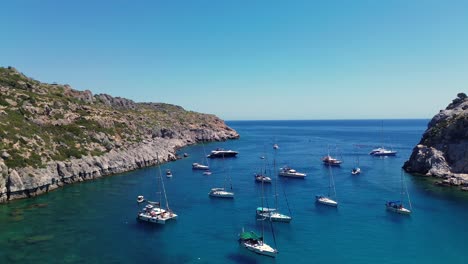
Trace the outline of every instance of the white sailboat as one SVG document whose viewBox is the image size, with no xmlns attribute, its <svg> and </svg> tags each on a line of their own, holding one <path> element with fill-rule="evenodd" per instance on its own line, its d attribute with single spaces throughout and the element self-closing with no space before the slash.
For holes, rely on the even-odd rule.
<svg viewBox="0 0 468 264">
<path fill-rule="evenodd" d="M 328 167 L 329 173 L 329 181 L 328 194 L 327 196 L 323 195 L 316 195 L 316 202 L 322 204 L 330 206 L 337 207 L 338 206 L 338 202 L 336 200 L 336 191 L 333 176 L 331 167 Z M 331 198 L 334 197 L 334 199 Z"/>
<path fill-rule="evenodd" d="M 165 224 L 169 220 L 175 219 L 179 216 L 173 212 L 170 208 L 165 189 L 164 183 L 160 166 L 158 158 L 158 163 L 159 173 L 158 177 L 159 185 L 158 183 L 159 189 L 159 193 L 158 191 L 160 197 L 159 201 L 155 202 L 145 200 L 143 196 L 138 196 L 137 201 L 139 204 L 146 201 L 147 205 L 145 206 L 143 210 L 140 210 L 137 216 L 137 219 L 143 221 L 160 224 Z M 164 196 L 164 199 L 166 208 L 162 208 L 161 205 Z"/>
<path fill-rule="evenodd" d="M 351 170 L 352 175 L 357 175 L 361 173 L 361 170 L 359 166 L 359 157 L 356 153 L 355 155 L 356 157 L 355 166 L 352 170 L 352 172 Z"/>
<path fill-rule="evenodd" d="M 264 242 L 264 221 L 267 217 L 263 217 L 260 219 L 262 222 L 262 234 L 263 235 L 259 236 L 252 231 L 248 232 L 242 231 L 239 238 L 239 242 L 247 249 L 258 254 L 273 257 L 275 257 L 278 251 L 269 245 Z M 262 207 L 263 209 L 264 198 L 265 200 L 263 181 L 262 183 L 262 191 L 261 193 Z M 274 238 L 273 226 L 271 224 L 273 236 Z M 275 243 L 276 245 L 276 240 Z"/>
<path fill-rule="evenodd" d="M 197 162 L 192 164 L 192 169 L 195 170 L 202 170 L 209 171 L 209 164 L 206 153 L 204 145 L 204 139 L 202 139 L 201 142 L 203 150 L 204 156 L 204 160 L 202 160 L 206 162 L 206 165 L 205 165 L 201 162 L 202 163 L 197 163 Z"/>
<path fill-rule="evenodd" d="M 261 207 L 257 207 L 256 211 L 256 215 L 262 218 L 266 218 L 270 220 L 270 221 L 279 222 L 284 222 L 289 223 L 292 219 L 292 217 L 285 214 L 282 214 L 278 209 L 279 206 L 278 201 L 278 194 L 277 189 L 278 181 L 278 177 L 277 175 L 274 185 L 275 183 L 275 206 L 274 208 L 264 207 L 263 204 L 263 199 L 262 201 L 262 205 Z M 274 160 L 274 172 L 276 169 L 276 157 Z M 263 182 L 262 184 L 262 190 L 263 188 Z"/>
<path fill-rule="evenodd" d="M 226 188 L 226 184 L 229 177 L 230 186 L 232 191 L 232 183 L 228 174 L 228 173 L 225 172 L 224 185 L 225 186 L 221 187 L 212 188 L 208 194 L 212 197 L 225 198 L 234 198 L 234 192 L 228 191 Z M 223 165 L 224 163 L 224 157 L 223 159 Z"/>
<path fill-rule="evenodd" d="M 397 200 L 387 201 L 385 205 L 388 211 L 394 212 L 396 213 L 408 215 L 411 214 L 412 207 L 408 191 L 407 190 L 406 184 L 403 177 L 403 170 L 401 173 L 400 181 L 401 185 L 400 190 L 400 200 Z M 406 193 L 408 203 L 410 209 L 404 207 L 403 202 L 403 200 Z"/>
</svg>

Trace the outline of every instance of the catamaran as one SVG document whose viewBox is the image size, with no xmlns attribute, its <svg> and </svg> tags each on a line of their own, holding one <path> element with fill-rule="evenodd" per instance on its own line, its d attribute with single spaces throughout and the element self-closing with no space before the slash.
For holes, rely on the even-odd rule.
<svg viewBox="0 0 468 264">
<path fill-rule="evenodd" d="M 165 224 L 169 220 L 175 219 L 179 216 L 173 212 L 170 208 L 165 189 L 164 183 L 160 166 L 158 158 L 159 177 L 158 175 L 159 185 L 158 183 L 159 189 L 159 194 L 160 198 L 158 202 L 149 201 L 145 200 L 143 196 L 141 195 L 137 197 L 137 201 L 139 204 L 147 201 L 147 205 L 141 210 L 139 212 L 136 219 L 143 221 L 160 224 Z M 161 208 L 161 203 L 164 197 L 166 208 Z"/>
</svg>

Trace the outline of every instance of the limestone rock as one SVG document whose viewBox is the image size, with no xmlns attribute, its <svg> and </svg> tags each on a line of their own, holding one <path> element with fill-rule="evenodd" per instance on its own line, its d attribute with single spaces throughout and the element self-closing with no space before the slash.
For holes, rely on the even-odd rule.
<svg viewBox="0 0 468 264">
<path fill-rule="evenodd" d="M 445 110 L 442 110 L 432 118 L 419 144 L 415 147 L 409 160 L 405 162 L 403 167 L 407 172 L 431 176 L 446 177 L 456 177 L 464 179 L 468 173 L 468 98 L 464 93 L 460 93 Z"/>
</svg>

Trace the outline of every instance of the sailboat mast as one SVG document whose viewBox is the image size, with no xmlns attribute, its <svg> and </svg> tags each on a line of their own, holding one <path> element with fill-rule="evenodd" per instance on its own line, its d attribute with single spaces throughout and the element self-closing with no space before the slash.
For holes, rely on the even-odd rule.
<svg viewBox="0 0 468 264">
<path fill-rule="evenodd" d="M 166 209 L 169 210 L 170 210 L 168 201 L 163 180 L 162 177 L 161 165 L 159 160 L 159 156 L 157 154 L 158 166 L 159 170 L 160 186 L 160 204 L 161 206 L 162 199 L 161 186 L 162 188 L 162 192 L 163 192 L 166 205 Z"/>
<path fill-rule="evenodd" d="M 276 148 L 274 151 L 274 160 L 273 165 L 274 169 L 273 167 L 274 172 L 276 175 L 275 180 L 276 178 L 275 183 L 275 206 L 274 208 L 278 209 L 278 195 L 277 188 L 279 177 L 278 179 L 278 174 L 276 170 Z"/>
</svg>

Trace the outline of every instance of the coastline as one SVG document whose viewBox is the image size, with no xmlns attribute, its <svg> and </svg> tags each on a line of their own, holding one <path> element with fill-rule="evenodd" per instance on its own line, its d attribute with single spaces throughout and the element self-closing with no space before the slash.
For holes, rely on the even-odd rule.
<svg viewBox="0 0 468 264">
<path fill-rule="evenodd" d="M 90 180 L 126 172 L 155 165 L 159 162 L 163 163 L 176 160 L 176 151 L 181 148 L 198 142 L 197 132 L 191 131 L 190 135 L 185 134 L 184 138 L 148 138 L 139 143 L 134 144 L 117 150 L 113 149 L 101 156 L 86 156 L 79 159 L 72 159 L 68 161 L 52 161 L 46 164 L 45 168 L 36 168 L 28 167 L 16 169 L 8 169 L 0 158 L 0 181 L 0 204 L 14 200 L 34 197 L 54 190 L 68 184 Z M 203 140 L 212 141 L 222 141 L 239 138 L 239 134 L 233 130 L 222 130 L 218 131 L 211 131 L 209 139 L 203 137 Z"/>
</svg>

